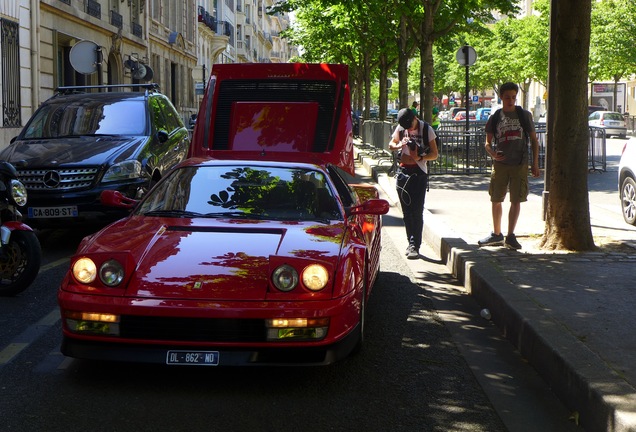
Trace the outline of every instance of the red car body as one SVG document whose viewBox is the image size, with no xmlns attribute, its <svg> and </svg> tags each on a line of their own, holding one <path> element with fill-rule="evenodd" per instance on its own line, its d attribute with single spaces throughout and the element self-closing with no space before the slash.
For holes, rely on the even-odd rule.
<svg viewBox="0 0 636 432">
<path fill-rule="evenodd" d="M 134 208 L 131 215 L 82 240 L 57 295 L 63 322 L 63 354 L 78 358 L 158 363 L 173 365 L 319 365 L 332 363 L 359 349 L 363 340 L 366 304 L 379 271 L 381 216 L 390 208 L 372 185 L 348 184 L 343 170 L 353 174 L 350 103 L 346 66 L 336 65 L 215 65 L 194 132 L 191 158 L 164 177 L 139 204 L 115 192 L 105 193 L 102 200 L 111 205 Z M 235 92 L 237 84 L 252 90 Z M 223 94 L 224 85 L 234 90 Z"/>
</svg>

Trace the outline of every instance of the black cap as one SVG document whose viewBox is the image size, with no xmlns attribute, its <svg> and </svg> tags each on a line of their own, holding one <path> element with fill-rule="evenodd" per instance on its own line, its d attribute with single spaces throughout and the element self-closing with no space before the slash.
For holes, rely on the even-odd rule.
<svg viewBox="0 0 636 432">
<path fill-rule="evenodd" d="M 407 108 L 402 108 L 398 113 L 397 119 L 400 126 L 404 128 L 405 129 L 410 129 L 412 125 L 415 115 L 411 109 Z"/>
</svg>

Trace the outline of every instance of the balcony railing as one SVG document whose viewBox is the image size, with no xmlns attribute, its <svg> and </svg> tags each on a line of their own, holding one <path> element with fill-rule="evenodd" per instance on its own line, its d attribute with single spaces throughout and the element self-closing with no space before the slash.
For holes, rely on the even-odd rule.
<svg viewBox="0 0 636 432">
<path fill-rule="evenodd" d="M 110 12 L 110 24 L 121 29 L 123 26 L 123 19 L 122 15 L 112 10 Z"/>
<path fill-rule="evenodd" d="M 59 0 L 62 2 L 68 5 L 72 4 L 71 3 L 71 0 Z"/>
<path fill-rule="evenodd" d="M 198 22 L 200 22 L 207 26 L 210 29 L 216 33 L 218 32 L 217 27 L 217 22 L 214 16 L 212 15 L 201 6 L 198 6 Z"/>
<path fill-rule="evenodd" d="M 86 13 L 90 15 L 99 19 L 101 19 L 101 4 L 94 0 L 88 0 L 86 7 Z"/>
</svg>

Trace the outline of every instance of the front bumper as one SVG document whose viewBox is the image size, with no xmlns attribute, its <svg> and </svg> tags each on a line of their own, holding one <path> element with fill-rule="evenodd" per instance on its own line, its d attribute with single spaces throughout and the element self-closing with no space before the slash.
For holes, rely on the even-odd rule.
<svg viewBox="0 0 636 432">
<path fill-rule="evenodd" d="M 100 196 L 103 190 L 117 190 L 129 197 L 134 197 L 138 189 L 147 184 L 147 180 L 141 179 L 126 183 L 115 182 L 87 190 L 66 192 L 62 191 L 28 191 L 28 201 L 23 212 L 25 221 L 30 225 L 38 227 L 51 227 L 75 225 L 84 223 L 89 224 L 96 223 L 103 224 L 117 220 L 128 215 L 131 211 L 123 209 L 105 206 L 100 203 Z M 78 217 L 42 217 L 32 218 L 28 217 L 28 208 L 46 208 L 76 206 L 78 211 Z"/>
<path fill-rule="evenodd" d="M 64 339 L 61 350 L 64 355 L 82 359 L 166 364 L 168 352 L 172 350 L 191 351 L 218 351 L 219 366 L 258 365 L 327 365 L 346 357 L 355 349 L 360 339 L 360 297 L 353 292 L 343 298 L 321 301 L 299 302 L 207 302 L 198 300 L 168 299 L 149 299 L 95 296 L 70 292 L 61 290 L 57 295 L 62 313 Z M 264 321 L 268 319 L 293 317 L 329 318 L 329 328 L 325 337 L 318 340 L 305 339 L 301 340 L 288 339 L 270 340 L 266 337 Z M 121 316 L 117 335 L 95 335 L 72 331 L 67 322 L 65 311 L 80 311 L 117 314 Z"/>
<path fill-rule="evenodd" d="M 328 365 L 347 357 L 353 350 L 359 338 L 360 329 L 357 325 L 354 330 L 341 340 L 328 346 L 285 348 L 268 347 L 252 348 L 222 348 L 206 347 L 208 351 L 213 350 L 219 352 L 219 361 L 218 366 L 319 366 Z M 76 339 L 65 335 L 62 342 L 61 351 L 66 356 L 82 359 L 93 360 L 161 364 L 167 364 L 167 354 L 171 349 L 201 351 L 201 346 L 142 345 L 136 344 L 118 344 Z"/>
</svg>

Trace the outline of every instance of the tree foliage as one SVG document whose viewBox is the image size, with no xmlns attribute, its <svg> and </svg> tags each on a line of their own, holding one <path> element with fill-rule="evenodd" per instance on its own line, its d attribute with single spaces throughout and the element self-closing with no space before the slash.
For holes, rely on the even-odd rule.
<svg viewBox="0 0 636 432">
<path fill-rule="evenodd" d="M 592 27 L 590 41 L 590 81 L 612 80 L 616 83 L 625 77 L 636 73 L 636 46 L 633 42 L 633 38 L 636 33 L 636 3 L 632 0 L 606 0 L 593 3 L 592 16 Z M 615 93 L 614 98 L 614 110 L 616 110 L 617 98 Z"/>
</svg>

